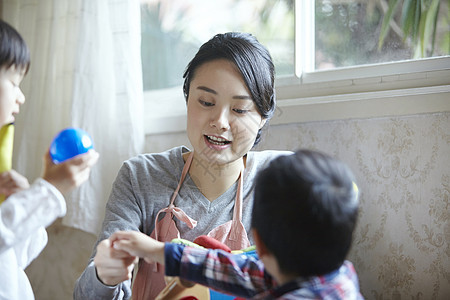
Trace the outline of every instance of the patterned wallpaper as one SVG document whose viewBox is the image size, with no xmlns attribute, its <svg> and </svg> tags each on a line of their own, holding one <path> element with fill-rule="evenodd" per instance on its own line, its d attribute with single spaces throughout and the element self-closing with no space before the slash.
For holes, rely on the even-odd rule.
<svg viewBox="0 0 450 300">
<path fill-rule="evenodd" d="M 354 263 L 360 278 L 361 289 L 367 299 L 385 300 L 392 299 L 450 299 L 450 113 L 440 113 L 438 114 L 364 120 L 354 120 L 275 126 L 269 129 L 260 148 L 270 149 L 296 149 L 302 147 L 324 151 L 337 157 L 349 164 L 356 176 L 361 192 L 361 200 L 359 221 L 349 259 Z"/>
<path fill-rule="evenodd" d="M 294 150 L 301 147 L 324 151 L 339 158 L 350 165 L 356 175 L 361 194 L 360 216 L 349 258 L 354 264 L 359 275 L 362 292 L 367 299 L 380 300 L 393 300 L 450 299 L 450 112 L 385 118 L 304 123 L 268 127 L 258 149 L 283 149 Z M 37 299 L 72 299 L 73 283 L 82 271 L 90 254 L 95 237 L 90 234 L 64 226 L 57 222 L 49 228 L 49 244 L 42 254 L 27 270 L 33 286 Z M 157 152 L 181 144 L 189 145 L 184 133 L 146 137 L 146 151 Z"/>
</svg>

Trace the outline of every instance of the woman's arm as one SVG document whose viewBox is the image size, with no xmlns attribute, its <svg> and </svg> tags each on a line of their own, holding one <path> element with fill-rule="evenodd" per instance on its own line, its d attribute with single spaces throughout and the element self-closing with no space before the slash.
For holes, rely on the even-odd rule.
<svg viewBox="0 0 450 300">
<path fill-rule="evenodd" d="M 134 263 L 134 257 L 120 253 L 113 249 L 108 242 L 108 238 L 115 232 L 119 230 L 135 230 L 140 231 L 142 226 L 142 212 L 132 182 L 135 176 L 133 170 L 127 163 L 124 163 L 119 171 L 114 183 L 105 211 L 105 216 L 102 229 L 95 246 L 92 255 L 86 268 L 75 284 L 74 295 L 74 299 L 129 299 L 131 296 L 131 282 L 130 278 Z"/>
</svg>

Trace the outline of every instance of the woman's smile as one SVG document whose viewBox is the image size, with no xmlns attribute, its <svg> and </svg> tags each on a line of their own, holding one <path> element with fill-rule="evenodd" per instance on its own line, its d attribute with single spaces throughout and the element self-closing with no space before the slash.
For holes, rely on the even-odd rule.
<svg viewBox="0 0 450 300">
<path fill-rule="evenodd" d="M 232 142 L 224 138 L 212 135 L 205 135 L 205 141 L 209 148 L 211 148 L 217 150 L 221 150 L 230 147 Z"/>
</svg>

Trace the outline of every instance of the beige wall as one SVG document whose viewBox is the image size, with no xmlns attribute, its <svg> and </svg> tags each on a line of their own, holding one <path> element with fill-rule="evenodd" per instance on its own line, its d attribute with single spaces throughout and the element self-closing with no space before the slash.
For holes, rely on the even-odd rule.
<svg viewBox="0 0 450 300">
<path fill-rule="evenodd" d="M 353 261 L 360 278 L 362 292 L 367 299 L 399 300 L 404 299 L 450 299 L 450 112 L 442 113 L 354 120 L 302 123 L 269 127 L 259 149 L 286 149 L 293 150 L 301 147 L 321 150 L 336 156 L 350 165 L 357 177 L 361 193 L 361 204 L 359 224 L 356 231 L 354 245 L 349 257 Z M 63 226 L 57 222 L 49 228 L 49 244 L 40 256 L 27 270 L 33 286 L 37 299 L 71 299 L 74 282 L 82 271 L 90 254 L 95 237 L 81 231 Z M 146 151 L 151 152 L 161 151 L 174 146 L 188 143 L 184 133 L 146 137 Z"/>
</svg>

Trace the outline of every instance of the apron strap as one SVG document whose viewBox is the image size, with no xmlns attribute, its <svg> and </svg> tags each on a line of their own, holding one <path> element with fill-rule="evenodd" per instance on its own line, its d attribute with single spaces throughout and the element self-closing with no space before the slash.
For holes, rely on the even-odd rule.
<svg viewBox="0 0 450 300">
<path fill-rule="evenodd" d="M 164 213 L 168 214 L 171 220 L 174 215 L 178 219 L 186 224 L 189 228 L 193 228 L 197 226 L 197 221 L 191 218 L 180 208 L 174 206 L 174 202 L 177 196 L 183 182 L 188 172 L 193 159 L 194 152 L 192 151 L 189 156 L 184 166 L 182 171 L 181 178 L 175 191 L 172 196 L 169 206 L 160 210 L 157 215 L 155 219 L 155 230 L 154 228 L 155 235 L 155 239 L 158 240 L 158 225 L 159 215 L 164 212 Z"/>
<path fill-rule="evenodd" d="M 243 167 L 240 172 L 240 175 L 238 181 L 238 187 L 237 187 L 235 203 L 233 213 L 233 217 L 231 229 L 230 236 L 233 240 L 239 238 L 238 235 L 239 224 L 242 222 L 242 213 L 243 191 L 243 169 L 244 171 Z"/>
<path fill-rule="evenodd" d="M 241 221 L 242 219 L 242 212 L 243 192 L 243 169 L 241 169 L 240 174 L 238 181 L 238 185 L 236 195 L 235 205 L 233 213 L 233 219 Z"/>
<path fill-rule="evenodd" d="M 186 162 L 183 168 L 180 180 L 179 181 L 178 185 L 171 199 L 170 204 L 171 205 L 175 204 L 174 203 L 174 201 L 178 195 L 178 193 L 181 187 L 188 172 L 192 162 L 194 154 L 194 151 L 192 151 L 188 157 Z"/>
</svg>

